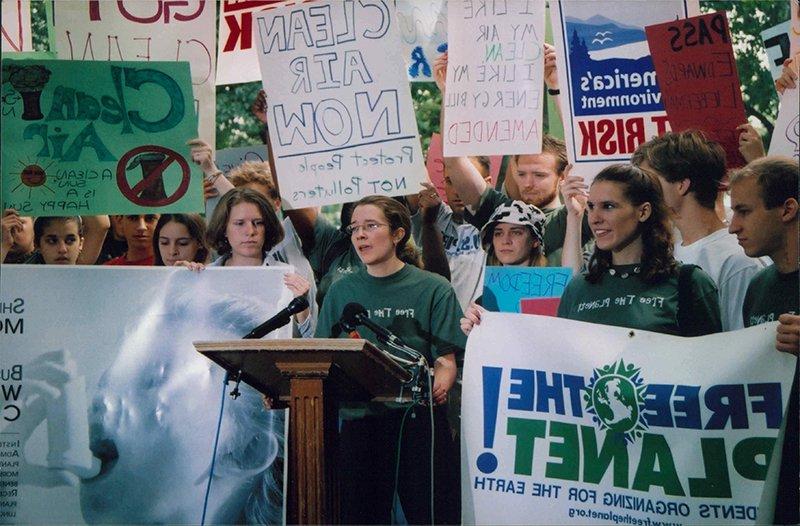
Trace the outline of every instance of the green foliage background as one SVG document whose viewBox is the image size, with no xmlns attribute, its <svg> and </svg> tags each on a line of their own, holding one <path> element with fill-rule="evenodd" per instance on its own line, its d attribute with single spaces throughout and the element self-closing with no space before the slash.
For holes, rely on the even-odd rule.
<svg viewBox="0 0 800 526">
<path fill-rule="evenodd" d="M 703 12 L 726 10 L 729 18 L 740 77 L 744 87 L 743 96 L 747 112 L 753 124 L 764 133 L 765 145 L 769 143 L 778 107 L 778 101 L 767 65 L 767 58 L 760 36 L 760 31 L 789 19 L 789 0 L 701 0 L 700 5 Z M 260 82 L 217 87 L 217 149 L 260 143 L 259 133 L 260 125 L 249 109 L 260 87 Z M 438 130 L 441 95 L 434 83 L 411 83 L 411 92 L 424 151 L 428 149 L 430 134 Z M 47 0 L 31 0 L 34 50 L 48 50 L 47 27 L 44 5 Z M 634 3 L 649 0 L 629 0 Z"/>
</svg>

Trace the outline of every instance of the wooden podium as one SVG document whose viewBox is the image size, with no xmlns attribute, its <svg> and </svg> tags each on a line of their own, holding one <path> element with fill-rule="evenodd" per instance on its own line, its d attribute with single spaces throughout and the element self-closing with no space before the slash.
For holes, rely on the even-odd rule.
<svg viewBox="0 0 800 526">
<path fill-rule="evenodd" d="M 410 379 L 411 375 L 368 341 L 361 339 L 295 339 L 273 340 L 249 339 L 217 342 L 194 342 L 195 349 L 230 372 L 233 378 L 241 370 L 241 380 L 270 397 L 287 402 L 290 409 L 289 422 L 289 475 L 287 521 L 291 524 L 326 524 L 339 522 L 338 493 L 335 459 L 339 403 L 356 401 L 407 401 L 410 397 L 409 388 L 403 389 L 403 383 Z"/>
</svg>

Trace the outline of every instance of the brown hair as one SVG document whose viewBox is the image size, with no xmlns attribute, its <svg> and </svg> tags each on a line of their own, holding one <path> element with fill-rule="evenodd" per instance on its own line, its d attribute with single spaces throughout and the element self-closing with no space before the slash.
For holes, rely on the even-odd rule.
<svg viewBox="0 0 800 526">
<path fill-rule="evenodd" d="M 230 255 L 231 247 L 227 239 L 226 232 L 231 210 L 236 205 L 242 203 L 252 203 L 258 207 L 265 223 L 265 236 L 263 249 L 265 254 L 281 241 L 284 236 L 283 228 L 270 203 L 259 192 L 246 188 L 236 188 L 224 194 L 215 208 L 208 226 L 207 237 L 208 244 L 221 255 Z"/>
<path fill-rule="evenodd" d="M 756 177 L 762 201 L 766 209 L 772 209 L 782 205 L 790 198 L 798 199 L 800 165 L 796 159 L 780 156 L 770 156 L 756 159 L 731 175 L 731 185 L 746 177 Z"/>
<path fill-rule="evenodd" d="M 233 168 L 229 171 L 227 176 L 231 183 L 236 187 L 240 187 L 249 184 L 257 184 L 264 185 L 268 190 L 268 194 L 271 199 L 277 199 L 279 196 L 273 180 L 268 162 L 246 161 L 245 162 Z"/>
<path fill-rule="evenodd" d="M 82 218 L 79 216 L 49 216 L 45 217 L 39 217 L 35 219 L 33 223 L 34 239 L 34 245 L 37 249 L 40 245 L 42 236 L 44 235 L 44 230 L 51 224 L 58 221 L 65 222 L 73 221 L 77 224 L 79 237 L 83 239 L 84 233 L 84 228 Z"/>
<path fill-rule="evenodd" d="M 569 162 L 567 157 L 566 146 L 564 141 L 551 136 L 545 133 L 542 138 L 542 154 L 550 154 L 554 156 L 556 160 L 556 172 L 560 177 Z M 514 165 L 518 164 L 519 158 L 524 155 L 536 155 L 534 154 L 518 154 L 513 156 Z"/>
<path fill-rule="evenodd" d="M 547 258 L 542 251 L 542 244 L 531 250 L 531 252 L 527 262 L 524 266 L 533 267 L 544 267 L 548 266 L 548 262 Z M 487 252 L 486 266 L 503 266 L 503 264 L 498 260 L 494 251 L 493 244 L 490 244 Z"/>
<path fill-rule="evenodd" d="M 644 161 L 661 176 L 669 182 L 677 182 L 686 179 L 690 180 L 689 190 L 701 206 L 708 209 L 714 209 L 719 186 L 726 174 L 726 155 L 721 145 L 705 136 L 702 132 L 695 130 L 689 130 L 678 133 L 668 132 L 640 145 L 633 154 L 631 162 L 639 167 Z"/>
<path fill-rule="evenodd" d="M 384 196 L 373 195 L 365 197 L 355 203 L 353 209 L 363 205 L 373 205 L 380 209 L 387 221 L 392 232 L 400 228 L 404 228 L 404 235 L 396 246 L 395 251 L 397 257 L 404 262 L 417 267 L 421 267 L 421 260 L 418 252 L 410 240 L 411 234 L 411 220 L 409 211 L 403 204 L 392 198 Z"/>
<path fill-rule="evenodd" d="M 677 263 L 673 256 L 673 241 L 669 218 L 660 185 L 655 175 L 643 171 L 635 166 L 626 164 L 616 164 L 604 168 L 595 178 L 592 185 L 601 182 L 613 182 L 622 186 L 625 199 L 634 206 L 650 203 L 651 213 L 647 220 L 638 224 L 638 232 L 642 239 L 643 251 L 641 261 L 642 276 L 645 282 L 650 284 L 662 281 L 676 274 Z M 612 259 L 611 252 L 596 248 L 590 259 L 586 279 L 591 283 L 599 283 L 606 271 L 610 268 Z"/>
<path fill-rule="evenodd" d="M 160 253 L 159 244 L 159 239 L 160 233 L 163 227 L 170 222 L 173 222 L 185 225 L 190 235 L 198 244 L 198 249 L 193 262 L 204 263 L 207 259 L 209 254 L 209 250 L 206 238 L 206 226 L 204 221 L 200 215 L 196 214 L 162 214 L 159 219 L 154 230 L 153 240 L 154 262 L 154 266 L 165 266 Z"/>
</svg>

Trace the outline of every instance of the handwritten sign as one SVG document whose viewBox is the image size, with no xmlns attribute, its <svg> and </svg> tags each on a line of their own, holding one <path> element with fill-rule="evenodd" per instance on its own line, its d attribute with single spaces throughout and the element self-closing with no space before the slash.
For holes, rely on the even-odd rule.
<svg viewBox="0 0 800 526">
<path fill-rule="evenodd" d="M 303 0 L 223 0 L 220 5 L 218 52 L 218 61 L 216 75 L 216 85 L 223 85 L 261 81 L 258 63 L 258 56 L 253 47 L 253 14 L 261 11 L 302 2 Z"/>
<path fill-rule="evenodd" d="M 184 144 L 196 134 L 197 119 L 192 107 L 191 81 L 187 63 L 161 62 L 109 62 L 46 60 L 7 60 L 3 60 L 2 108 L 3 119 L 2 152 L 3 208 L 14 208 L 26 215 L 40 216 L 111 214 L 135 214 L 147 212 L 192 212 L 202 210 L 201 176 L 188 161 L 188 147 Z"/>
<path fill-rule="evenodd" d="M 487 266 L 484 278 L 483 306 L 488 310 L 503 312 L 523 312 L 523 302 L 528 299 L 549 298 L 560 298 L 572 275 L 572 270 L 565 267 L 530 267 L 508 266 Z M 529 310 L 533 308 L 532 304 L 528 303 L 525 307 Z"/>
<path fill-rule="evenodd" d="M 767 53 L 770 72 L 774 81 L 780 77 L 784 61 L 790 57 L 790 39 L 791 25 L 790 20 L 769 28 L 761 32 L 761 36 Z"/>
<path fill-rule="evenodd" d="M 669 127 L 643 26 L 683 18 L 700 12 L 697 1 L 672 0 L 655 2 L 605 1 L 550 1 L 551 18 L 557 56 L 561 105 L 564 115 L 564 132 L 569 160 L 575 165 L 571 174 L 583 176 L 588 182 L 606 165 L 621 162 L 629 162 L 631 155 L 640 144 L 667 131 Z"/>
<path fill-rule="evenodd" d="M 401 43 L 404 48 L 404 56 L 406 61 L 409 80 L 414 81 L 432 81 L 433 60 L 446 48 L 447 38 L 447 0 L 396 0 L 396 12 L 401 34 Z"/>
<path fill-rule="evenodd" d="M 719 142 L 726 151 L 727 163 L 729 167 L 743 166 L 746 162 L 739 151 L 737 126 L 747 121 L 742 99 L 740 83 L 731 41 L 726 12 L 716 12 L 691 18 L 646 27 L 647 38 L 671 128 L 675 131 L 690 129 L 700 129 Z"/>
<path fill-rule="evenodd" d="M 232 169 L 247 161 L 258 162 L 268 161 L 268 155 L 266 145 L 252 145 L 250 146 L 238 147 L 216 150 L 215 162 L 218 168 L 226 174 Z"/>
<path fill-rule="evenodd" d="M 769 155 L 782 155 L 792 157 L 796 160 L 800 160 L 800 98 L 798 95 L 798 88 L 786 90 L 780 99 L 780 105 L 777 119 L 776 120 L 769 149 Z"/>
<path fill-rule="evenodd" d="M 445 94 L 443 135 L 445 156 L 539 153 L 541 149 L 543 94 L 543 53 L 545 4 L 543 0 L 527 0 L 518 2 L 493 2 L 482 3 L 448 2 L 448 54 L 447 89 Z"/>
<path fill-rule="evenodd" d="M 203 0 L 187 0 L 180 2 L 157 0 L 149 0 L 108 2 L 96 0 L 73 0 L 68 2 L 55 2 L 56 48 L 60 59 L 76 60 L 129 61 L 190 61 L 194 98 L 193 110 L 199 114 L 199 136 L 213 147 L 216 135 L 215 116 L 215 23 L 216 3 Z"/>
<path fill-rule="evenodd" d="M 320 2 L 280 8 L 258 14 L 254 20 L 261 69 L 269 104 L 268 120 L 270 137 L 284 208 L 298 208 L 355 201 L 366 195 L 401 195 L 416 192 L 426 176 L 416 122 L 402 58 L 393 6 L 390 0 L 375 0 L 360 3 Z"/>
<path fill-rule="evenodd" d="M 2 11 L 2 24 L 1 28 L 2 38 L 2 52 L 20 52 L 33 51 L 31 33 L 30 4 L 30 0 L 5 0 L 1 3 Z"/>
</svg>

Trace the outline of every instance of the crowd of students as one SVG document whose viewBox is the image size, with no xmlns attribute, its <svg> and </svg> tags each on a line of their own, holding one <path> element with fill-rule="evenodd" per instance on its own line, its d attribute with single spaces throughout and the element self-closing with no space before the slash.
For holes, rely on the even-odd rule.
<svg viewBox="0 0 800 526">
<path fill-rule="evenodd" d="M 377 324 L 383 325 L 424 356 L 435 372 L 432 388 L 436 437 L 436 522 L 458 522 L 457 420 L 447 421 L 447 406 L 457 416 L 458 396 L 449 396 L 458 379 L 458 363 L 469 335 L 489 305 L 481 298 L 484 266 L 567 266 L 575 272 L 560 301 L 559 317 L 685 336 L 698 336 L 777 320 L 776 349 L 797 355 L 800 336 L 800 286 L 798 282 L 798 159 L 766 157 L 760 138 L 750 124 L 740 126 L 740 150 L 749 165 L 729 173 L 721 146 L 698 131 L 664 134 L 640 145 L 628 163 L 609 166 L 596 174 L 590 185 L 570 172 L 564 142 L 545 135 L 541 153 L 511 157 L 502 189 L 493 188 L 486 157 L 445 158 L 445 204 L 430 183 L 404 199 L 369 196 L 342 207 L 339 227 L 330 223 L 317 208 L 282 211 L 276 180 L 268 163 L 244 163 L 226 176 L 215 166 L 211 149 L 201 141 L 192 141 L 192 158 L 204 171 L 206 197 L 221 197 L 211 217 L 183 214 L 27 218 L 10 209 L 2 213 L 2 263 L 182 266 L 198 272 L 207 266 L 293 266 L 284 281 L 295 296 L 307 296 L 312 306 L 294 317 L 297 336 L 346 337 L 339 321 L 346 303 L 359 302 Z M 423 409 L 370 405 L 342 420 L 342 457 L 356 459 L 342 492 L 344 523 L 388 522 L 392 503 L 392 477 L 398 453 L 397 432 L 404 428 L 398 485 L 403 512 L 411 523 L 430 522 L 430 480 L 424 463 L 413 457 L 430 449 L 431 427 Z M 791 394 L 776 522 L 798 522 L 798 438 L 797 381 Z M 552 94 L 558 90 L 554 51 L 546 47 L 545 80 Z M 788 63 L 776 85 L 779 90 L 797 90 L 796 77 Z M 435 77 L 442 92 L 446 89 L 446 54 L 435 63 Z M 635 297 L 625 304 L 602 302 L 605 297 Z M 365 440 L 381 452 L 362 456 Z M 252 111 L 264 117 L 262 95 Z M 637 299 L 662 298 L 656 304 Z M 729 190 L 730 208 L 724 205 Z"/>
</svg>

